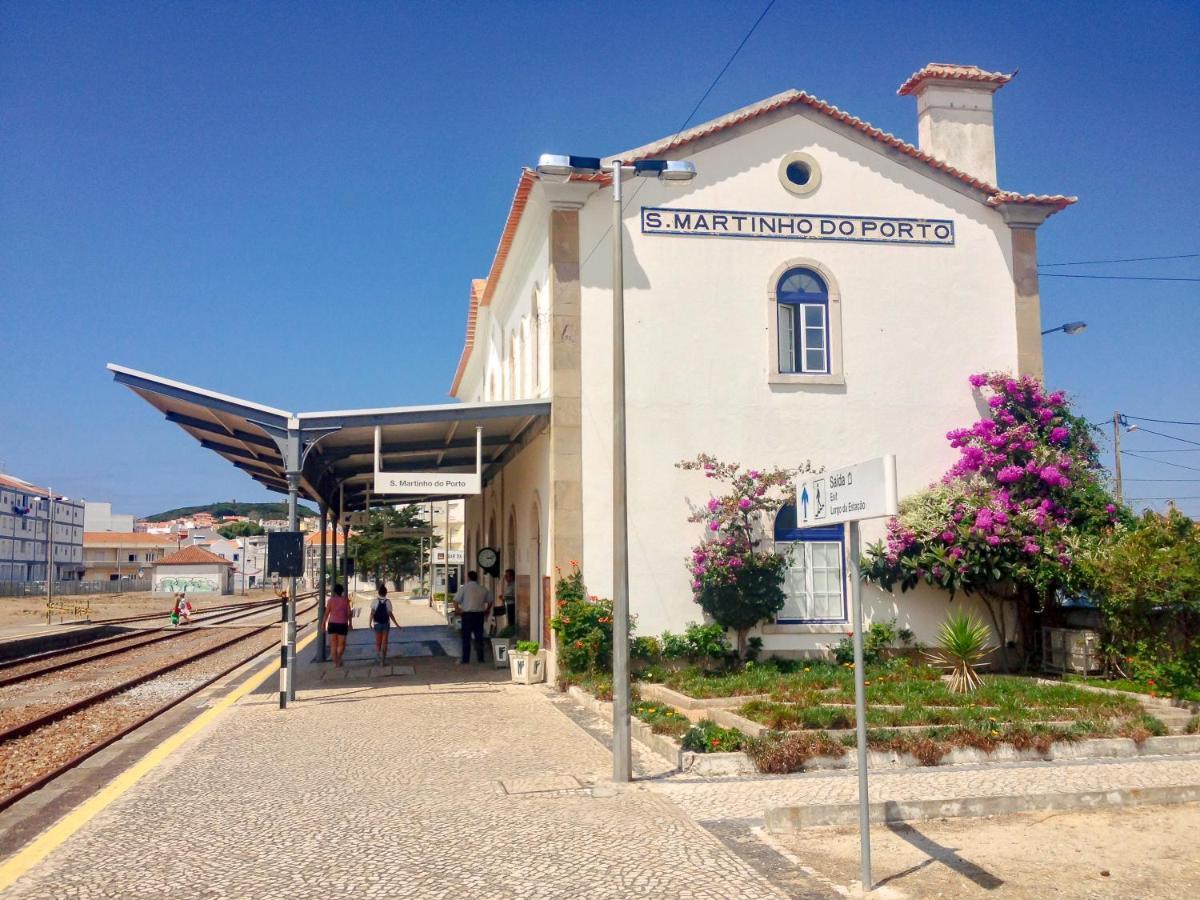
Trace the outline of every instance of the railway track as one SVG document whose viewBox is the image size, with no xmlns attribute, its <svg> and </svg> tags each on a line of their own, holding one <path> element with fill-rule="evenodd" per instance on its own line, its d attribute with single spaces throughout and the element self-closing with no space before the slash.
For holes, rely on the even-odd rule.
<svg viewBox="0 0 1200 900">
<path fill-rule="evenodd" d="M 46 692 L 66 695 L 46 709 L 37 709 L 0 730 L 0 811 L 42 786 L 270 648 L 278 643 L 278 621 L 248 628 L 233 636 L 164 660 L 162 664 L 98 686 L 81 696 L 55 688 L 55 677 L 68 678 L 74 673 L 69 669 L 42 670 L 24 679 Z M 313 623 L 315 602 L 297 611 L 298 629 Z M 142 649 L 143 644 L 117 652 Z"/>
<path fill-rule="evenodd" d="M 33 677 L 133 651 L 140 648 L 198 633 L 193 628 L 198 625 L 227 624 L 243 618 L 260 615 L 280 602 L 275 599 L 260 601 L 229 608 L 223 611 L 209 610 L 209 616 L 193 619 L 192 625 L 180 629 L 164 627 L 148 633 L 122 634 L 15 659 L 0 663 L 0 687 L 27 680 Z M 302 595 L 299 599 L 306 599 L 311 595 Z"/>
</svg>

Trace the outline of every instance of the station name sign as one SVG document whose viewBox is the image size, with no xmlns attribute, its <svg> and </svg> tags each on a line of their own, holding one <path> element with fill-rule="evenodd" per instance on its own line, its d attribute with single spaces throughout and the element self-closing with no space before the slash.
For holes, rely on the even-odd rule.
<svg viewBox="0 0 1200 900">
<path fill-rule="evenodd" d="M 394 473 L 376 472 L 374 482 L 374 494 L 421 494 L 454 496 L 480 493 L 481 480 L 479 474 L 409 473 Z"/>
<path fill-rule="evenodd" d="M 832 241 L 953 246 L 955 242 L 954 224 L 951 220 L 881 216 L 860 216 L 808 213 L 803 214 L 742 211 L 641 207 L 641 233 L 652 234 L 790 240 Z"/>
</svg>

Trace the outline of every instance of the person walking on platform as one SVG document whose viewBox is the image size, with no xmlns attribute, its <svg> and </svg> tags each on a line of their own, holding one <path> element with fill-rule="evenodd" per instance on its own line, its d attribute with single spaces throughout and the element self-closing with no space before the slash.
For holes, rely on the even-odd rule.
<svg viewBox="0 0 1200 900">
<path fill-rule="evenodd" d="M 462 655 L 458 663 L 464 665 L 469 663 L 472 637 L 476 644 L 478 661 L 482 663 L 484 659 L 484 625 L 486 617 L 492 606 L 492 596 L 478 581 L 478 573 L 473 570 L 467 573 L 467 581 L 457 592 L 454 599 L 454 605 L 462 619 Z"/>
<path fill-rule="evenodd" d="M 387 597 L 387 586 L 381 582 L 377 586 L 377 597 L 372 601 L 371 612 L 372 627 L 374 632 L 376 649 L 376 656 L 379 663 L 383 664 L 387 659 L 390 626 L 393 622 L 399 630 L 400 626 L 395 617 L 391 602 Z"/>
<path fill-rule="evenodd" d="M 330 644 L 334 667 L 342 667 L 348 633 L 350 629 L 351 609 L 350 602 L 346 595 L 343 585 L 334 583 L 332 596 L 327 601 L 323 628 L 330 637 Z"/>
<path fill-rule="evenodd" d="M 516 636 L 517 620 L 517 609 L 515 579 L 515 570 L 510 568 L 505 570 L 502 582 L 503 613 L 506 618 L 506 627 L 512 628 L 512 634 Z"/>
</svg>

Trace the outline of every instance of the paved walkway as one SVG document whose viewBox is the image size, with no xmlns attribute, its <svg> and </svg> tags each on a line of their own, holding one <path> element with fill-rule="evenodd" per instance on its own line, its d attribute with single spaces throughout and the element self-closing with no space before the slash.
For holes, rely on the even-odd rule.
<svg viewBox="0 0 1200 900">
<path fill-rule="evenodd" d="M 308 663 L 299 684 L 301 702 L 286 712 L 278 710 L 270 682 L 92 820 L 13 886 L 9 897 L 259 898 L 276 897 L 607 897 L 774 898 L 786 896 L 660 793 L 605 787 L 611 761 L 603 746 L 548 702 L 545 690 L 501 683 L 504 673 L 488 665 L 459 667 L 428 644 L 451 640 L 428 609 L 399 603 L 401 621 L 413 626 L 396 666 L 413 665 L 416 675 L 388 674 L 375 665 L 374 677 L 321 679 L 326 670 Z"/>
<path fill-rule="evenodd" d="M 76 897 L 199 898 L 485 897 L 560 898 L 762 898 L 835 896 L 832 886 L 794 857 L 761 840 L 757 831 L 767 806 L 854 801 L 857 783 L 853 772 L 709 779 L 667 774 L 665 762 L 635 745 L 635 785 L 612 785 L 607 725 L 548 688 L 513 686 L 491 663 L 456 666 L 458 640 L 424 604 L 396 603 L 403 628 L 385 665 L 375 664 L 370 631 L 354 630 L 345 670 L 312 663 L 313 646 L 302 650 L 298 705 L 278 711 L 273 678 L 90 821 L 15 884 L 7 896 L 18 898 Z M 1200 756 L 949 767 L 872 773 L 872 795 L 881 800 L 1200 784 Z"/>
</svg>

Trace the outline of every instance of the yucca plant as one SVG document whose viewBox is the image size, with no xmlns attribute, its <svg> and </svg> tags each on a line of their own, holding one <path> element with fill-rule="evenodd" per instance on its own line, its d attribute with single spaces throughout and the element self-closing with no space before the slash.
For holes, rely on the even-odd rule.
<svg viewBox="0 0 1200 900">
<path fill-rule="evenodd" d="M 991 648 L 989 643 L 990 633 L 988 627 L 966 611 L 950 615 L 939 629 L 937 647 L 926 655 L 936 664 L 950 668 L 949 690 L 954 693 L 965 693 L 973 691 L 983 683 L 976 668 Z"/>
</svg>

